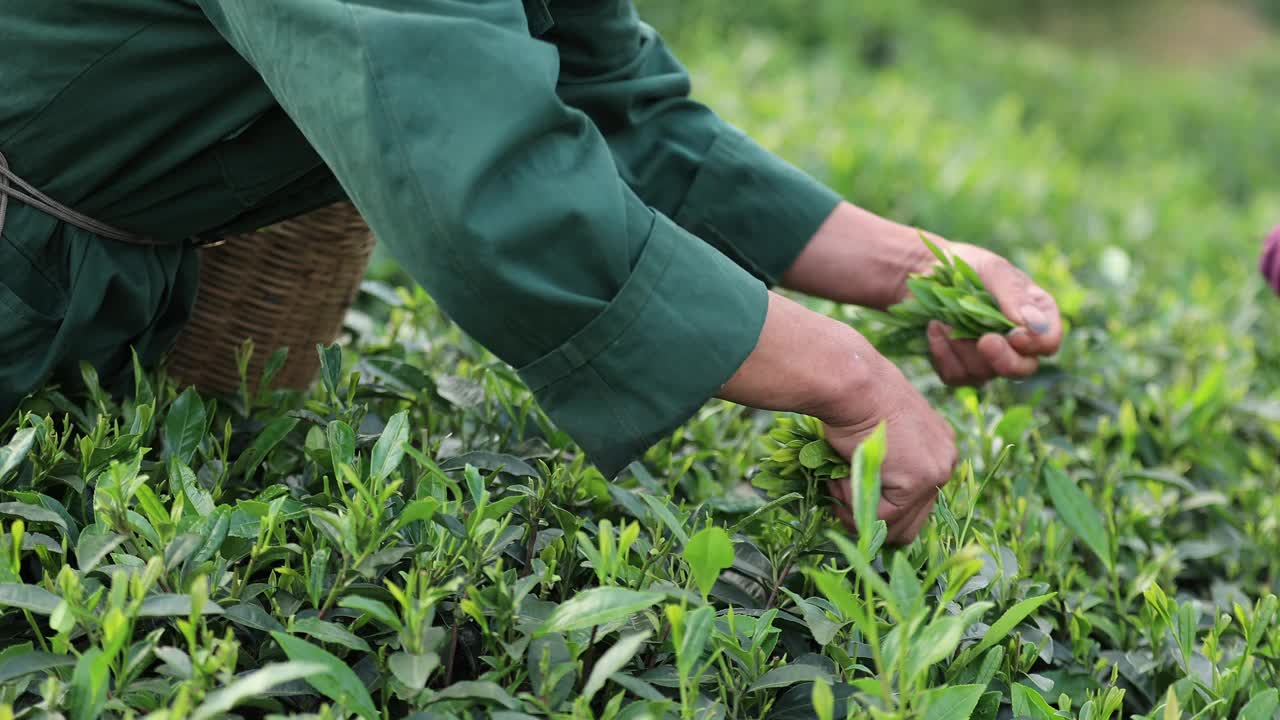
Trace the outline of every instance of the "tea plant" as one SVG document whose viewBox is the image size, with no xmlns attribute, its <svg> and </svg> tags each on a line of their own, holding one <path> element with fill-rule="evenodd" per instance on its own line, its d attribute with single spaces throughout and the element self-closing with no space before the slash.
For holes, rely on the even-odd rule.
<svg viewBox="0 0 1280 720">
<path fill-rule="evenodd" d="M 907 280 L 910 297 L 892 306 L 885 312 L 864 309 L 863 314 L 879 322 L 887 330 L 871 338 L 877 349 L 888 355 L 925 355 L 929 350 L 925 332 L 931 321 L 939 321 L 949 325 L 951 338 L 959 340 L 980 338 L 989 333 L 1003 334 L 1016 327 L 1003 313 L 979 276 L 962 258 L 945 253 L 921 233 L 921 240 L 939 261 L 928 274 L 912 274 Z"/>
<path fill-rule="evenodd" d="M 204 397 L 157 372 L 136 370 L 127 388 L 108 388 L 86 367 L 82 389 L 46 387 L 0 424 L 0 718 L 698 718 L 1054 719 L 1183 718 L 1266 720 L 1280 717 L 1280 352 L 1280 311 L 1254 276 L 1255 238 L 1280 215 L 1275 151 L 1274 52 L 1209 76 L 1078 54 L 1033 40 L 997 37 L 932 4 L 816 0 L 799 13 L 794 2 L 641 2 L 695 71 L 697 92 L 731 118 L 873 210 L 1008 254 L 1056 296 L 1072 329 L 1054 366 L 1024 382 L 945 391 L 920 358 L 902 358 L 902 367 L 956 427 L 963 461 L 918 541 L 892 548 L 875 510 L 884 437 L 873 437 L 847 462 L 829 450 L 818 422 L 711 402 L 617 478 L 603 478 L 539 409 L 517 376 L 456 329 L 423 292 L 380 270 L 366 285 L 341 346 L 322 348 L 319 382 L 300 394 L 249 381 L 229 397 Z M 941 259 L 940 271 L 915 281 L 912 303 L 889 317 L 914 334 L 926 316 L 975 334 L 1002 324 L 958 300 L 987 301 L 962 265 Z M 836 529 L 826 483 L 849 481 L 857 534 Z M 860 326 L 866 314 L 814 303 Z"/>
</svg>

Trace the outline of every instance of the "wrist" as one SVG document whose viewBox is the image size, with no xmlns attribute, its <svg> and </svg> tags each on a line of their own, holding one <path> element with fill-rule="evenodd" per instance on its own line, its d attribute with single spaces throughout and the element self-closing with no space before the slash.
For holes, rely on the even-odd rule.
<svg viewBox="0 0 1280 720">
<path fill-rule="evenodd" d="M 896 366 L 883 356 L 856 330 L 848 327 L 849 333 L 840 339 L 839 345 L 830 349 L 826 367 L 830 368 L 815 384 L 815 391 L 810 405 L 797 411 L 818 419 L 831 426 L 861 428 L 875 416 L 874 408 L 878 406 L 876 399 L 890 374 L 897 371 Z"/>
</svg>

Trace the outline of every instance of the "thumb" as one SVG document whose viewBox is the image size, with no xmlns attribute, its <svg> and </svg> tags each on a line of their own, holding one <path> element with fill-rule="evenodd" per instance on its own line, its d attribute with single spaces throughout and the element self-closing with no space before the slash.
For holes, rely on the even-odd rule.
<svg viewBox="0 0 1280 720">
<path fill-rule="evenodd" d="M 1024 273 L 1002 258 L 996 256 L 976 271 L 996 300 L 1002 312 L 1019 326 L 1008 334 L 1009 343 L 1020 353 L 1026 355 L 1050 355 L 1057 352 L 1061 344 L 1063 329 L 1059 308 L 1051 295 L 1037 285 Z"/>
</svg>

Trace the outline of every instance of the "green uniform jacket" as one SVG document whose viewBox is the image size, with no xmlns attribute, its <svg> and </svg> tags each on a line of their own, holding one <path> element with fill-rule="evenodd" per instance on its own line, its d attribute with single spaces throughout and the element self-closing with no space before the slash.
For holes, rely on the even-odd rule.
<svg viewBox="0 0 1280 720">
<path fill-rule="evenodd" d="M 44 382 L 74 376 L 85 359 L 109 376 L 126 368 L 130 346 L 151 362 L 166 353 L 191 310 L 198 268 L 184 237 L 250 230 L 347 197 L 355 203 L 383 245 L 468 333 L 518 370 L 548 414 L 610 475 L 689 417 L 724 384 L 754 347 L 764 319 L 767 285 L 777 280 L 839 201 L 832 191 L 758 146 L 690 97 L 689 75 L 624 0 L 0 0 L 0 148 L 17 174 L 83 214 L 130 231 L 175 241 L 168 247 L 139 247 L 106 240 L 12 202 L 0 248 L 0 414 Z"/>
</svg>

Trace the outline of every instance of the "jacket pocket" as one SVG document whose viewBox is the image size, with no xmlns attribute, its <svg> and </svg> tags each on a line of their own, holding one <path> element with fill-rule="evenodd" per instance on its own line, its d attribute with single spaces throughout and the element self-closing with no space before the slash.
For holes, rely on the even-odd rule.
<svg viewBox="0 0 1280 720">
<path fill-rule="evenodd" d="M 0 359 L 16 358 L 22 356 L 32 357 L 39 356 L 46 351 L 55 336 L 61 320 L 38 312 L 0 280 Z"/>
<path fill-rule="evenodd" d="M 12 358 L 23 354 L 33 357 L 45 351 L 56 334 L 66 312 L 67 292 L 60 280 L 57 263 L 62 251 L 57 236 L 58 221 L 28 207 L 11 203 L 6 226 L 0 234 L 0 358 Z"/>
</svg>

